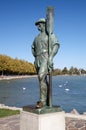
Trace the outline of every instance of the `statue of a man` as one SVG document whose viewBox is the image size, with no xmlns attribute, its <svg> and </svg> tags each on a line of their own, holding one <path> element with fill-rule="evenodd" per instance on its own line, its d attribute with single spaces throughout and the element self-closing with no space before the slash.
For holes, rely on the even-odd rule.
<svg viewBox="0 0 86 130">
<path fill-rule="evenodd" d="M 43 107 L 47 105 L 47 95 L 49 84 L 48 86 L 47 76 L 48 72 L 51 72 L 53 68 L 53 58 L 56 54 L 57 53 L 59 48 L 59 44 L 57 39 L 55 35 L 56 34 L 51 34 L 50 40 L 51 44 L 50 49 L 51 51 L 49 55 L 48 53 L 49 49 L 48 42 L 48 37 L 46 29 L 46 20 L 43 18 L 42 18 L 38 20 L 35 24 L 40 32 L 36 38 L 35 38 L 33 43 L 32 46 L 32 53 L 35 58 L 35 63 L 34 61 L 35 66 L 38 76 L 40 87 L 40 100 L 39 102 L 41 105 Z M 37 105 L 37 107 L 41 107 L 39 106 Z"/>
</svg>

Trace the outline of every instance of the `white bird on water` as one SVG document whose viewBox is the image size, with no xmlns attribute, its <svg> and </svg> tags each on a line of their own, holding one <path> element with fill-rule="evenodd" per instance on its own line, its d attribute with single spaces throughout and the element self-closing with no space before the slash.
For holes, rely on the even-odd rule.
<svg viewBox="0 0 86 130">
<path fill-rule="evenodd" d="M 67 88 L 64 90 L 69 91 L 69 89 Z"/>
<path fill-rule="evenodd" d="M 23 87 L 23 91 L 24 90 L 27 88 Z"/>
<path fill-rule="evenodd" d="M 62 87 L 62 85 L 59 85 L 59 87 Z"/>
</svg>

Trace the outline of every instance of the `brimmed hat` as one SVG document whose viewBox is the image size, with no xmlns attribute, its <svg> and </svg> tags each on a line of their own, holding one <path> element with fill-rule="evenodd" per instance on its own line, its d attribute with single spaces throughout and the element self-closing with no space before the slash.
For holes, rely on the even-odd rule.
<svg viewBox="0 0 86 130">
<path fill-rule="evenodd" d="M 35 25 L 38 25 L 40 23 L 45 23 L 46 22 L 45 18 L 40 18 L 36 23 L 35 21 Z"/>
</svg>

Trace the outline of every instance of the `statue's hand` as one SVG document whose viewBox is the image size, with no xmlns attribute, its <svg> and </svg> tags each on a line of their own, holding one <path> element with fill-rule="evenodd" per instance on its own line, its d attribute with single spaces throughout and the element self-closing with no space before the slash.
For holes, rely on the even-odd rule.
<svg viewBox="0 0 86 130">
<path fill-rule="evenodd" d="M 52 72 L 53 68 L 53 63 L 50 57 L 48 60 L 48 71 L 51 72 Z"/>
</svg>

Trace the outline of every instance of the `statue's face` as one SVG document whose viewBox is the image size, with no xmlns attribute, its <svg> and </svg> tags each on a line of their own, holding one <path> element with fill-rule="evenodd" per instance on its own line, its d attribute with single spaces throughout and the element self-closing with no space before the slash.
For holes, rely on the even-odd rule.
<svg viewBox="0 0 86 130">
<path fill-rule="evenodd" d="M 45 23 L 38 23 L 37 28 L 38 26 L 38 30 L 42 32 L 45 31 Z"/>
</svg>

